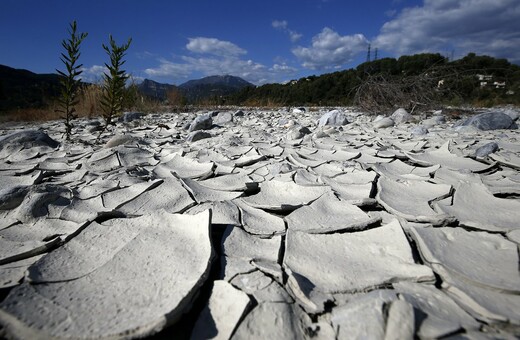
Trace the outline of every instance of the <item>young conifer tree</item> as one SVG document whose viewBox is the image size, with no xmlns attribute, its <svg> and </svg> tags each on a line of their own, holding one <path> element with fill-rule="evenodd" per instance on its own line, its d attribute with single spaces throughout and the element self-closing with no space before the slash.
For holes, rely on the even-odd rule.
<svg viewBox="0 0 520 340">
<path fill-rule="evenodd" d="M 114 125 L 115 123 L 114 119 L 121 114 L 123 108 L 124 94 L 126 82 L 128 76 L 121 67 L 126 62 L 123 59 L 129 47 L 132 40 L 130 37 L 127 43 L 120 46 L 118 46 L 111 35 L 109 36 L 110 42 L 109 46 L 103 44 L 102 46 L 110 58 L 110 64 L 104 63 L 109 72 L 104 74 L 103 92 L 101 100 L 101 106 L 103 110 L 103 117 L 105 121 L 105 124 L 98 137 L 107 129 L 109 125 Z"/>
<path fill-rule="evenodd" d="M 66 52 L 61 53 L 61 60 L 65 66 L 65 71 L 56 70 L 60 76 L 61 90 L 61 95 L 58 100 L 59 108 L 55 111 L 63 113 L 62 117 L 65 121 L 65 130 L 66 140 L 70 140 L 73 126 L 72 120 L 78 117 L 75 114 L 75 106 L 78 102 L 77 95 L 80 83 L 80 79 L 78 79 L 82 72 L 82 64 L 76 64 L 80 56 L 80 50 L 79 50 L 81 42 L 87 37 L 88 33 L 77 34 L 77 24 L 74 20 L 70 25 L 69 38 L 62 41 L 62 45 Z"/>
</svg>

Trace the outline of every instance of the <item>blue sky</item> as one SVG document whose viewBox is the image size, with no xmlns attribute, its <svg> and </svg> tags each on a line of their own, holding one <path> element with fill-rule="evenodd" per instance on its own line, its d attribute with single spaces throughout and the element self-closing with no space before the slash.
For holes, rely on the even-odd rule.
<svg viewBox="0 0 520 340">
<path fill-rule="evenodd" d="M 41 73 L 52 73 L 57 68 L 63 68 L 58 57 L 62 51 L 61 40 L 67 37 L 68 24 L 77 19 L 79 31 L 90 33 L 82 46 L 81 62 L 84 66 L 84 79 L 92 81 L 99 80 L 107 57 L 100 44 L 107 43 L 111 33 L 120 45 L 130 37 L 133 41 L 126 57 L 125 69 L 137 80 L 147 78 L 162 82 L 176 84 L 214 74 L 229 74 L 239 76 L 255 84 L 286 81 L 309 75 L 326 73 L 354 67 L 365 60 L 369 42 L 374 50 L 377 46 L 379 58 L 424 52 L 437 52 L 457 58 L 471 52 L 505 58 L 520 64 L 520 0 L 373 0 L 357 1 L 335 0 L 194 0 L 186 1 L 132 0 L 0 0 L 0 64 Z"/>
</svg>

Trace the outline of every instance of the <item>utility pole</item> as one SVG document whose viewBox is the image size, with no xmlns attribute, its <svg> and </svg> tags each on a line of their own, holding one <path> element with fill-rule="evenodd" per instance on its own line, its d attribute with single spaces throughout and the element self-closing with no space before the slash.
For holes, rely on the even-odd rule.
<svg viewBox="0 0 520 340">
<path fill-rule="evenodd" d="M 371 45 L 369 42 L 368 47 L 367 53 L 367 57 L 366 61 L 369 62 L 371 61 Z"/>
<path fill-rule="evenodd" d="M 378 58 L 378 49 L 376 46 L 375 51 L 374 60 L 375 62 Z"/>
</svg>

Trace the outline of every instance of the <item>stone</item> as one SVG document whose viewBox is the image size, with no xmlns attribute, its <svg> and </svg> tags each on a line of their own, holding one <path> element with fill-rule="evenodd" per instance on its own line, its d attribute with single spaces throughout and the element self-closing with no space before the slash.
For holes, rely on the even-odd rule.
<svg viewBox="0 0 520 340">
<path fill-rule="evenodd" d="M 304 136 L 313 133 L 306 127 L 298 126 L 294 126 L 296 127 L 291 128 L 289 132 L 287 134 L 287 138 L 292 140 L 299 139 L 303 138 Z"/>
<path fill-rule="evenodd" d="M 518 129 L 518 127 L 511 117 L 506 114 L 502 112 L 498 112 L 492 111 L 478 114 L 468 118 L 459 125 L 462 126 L 473 126 L 480 130 L 484 130 L 485 131 L 489 130 L 504 129 Z"/>
<path fill-rule="evenodd" d="M 203 339 L 219 339 L 226 340 L 230 338 L 246 311 L 250 303 L 248 295 L 235 288 L 230 284 L 225 281 L 218 280 L 214 281 L 210 297 L 208 303 L 203 309 L 196 322 L 190 338 L 194 340 Z"/>
<path fill-rule="evenodd" d="M 412 127 L 411 134 L 414 136 L 423 136 L 428 134 L 429 132 L 429 130 L 424 126 L 417 126 L 413 128 Z"/>
<path fill-rule="evenodd" d="M 347 117 L 342 111 L 338 110 L 333 110 L 326 113 L 319 119 L 318 124 L 319 127 L 328 126 L 342 126 L 348 124 L 349 122 Z"/>
<path fill-rule="evenodd" d="M 219 112 L 217 116 L 215 117 L 214 122 L 215 124 L 219 125 L 223 125 L 231 123 L 233 123 L 233 114 L 230 112 Z"/>
<path fill-rule="evenodd" d="M 392 118 L 388 117 L 385 117 L 378 120 L 374 121 L 373 126 L 375 129 L 382 129 L 394 126 L 394 122 Z"/>
<path fill-rule="evenodd" d="M 210 236 L 211 212 L 207 212 L 194 216 L 173 215 L 161 211 L 140 218 L 112 220 L 110 226 L 97 225 L 100 232 L 82 233 L 62 247 L 44 257 L 29 269 L 29 281 L 14 288 L 0 305 L 0 322 L 11 336 L 21 335 L 28 330 L 38 333 L 40 337 L 73 338 L 143 337 L 157 332 L 176 321 L 189 306 L 192 299 L 208 276 L 213 255 Z"/>
<path fill-rule="evenodd" d="M 211 128 L 213 124 L 213 119 L 211 113 L 207 113 L 209 114 L 202 114 L 197 116 L 192 122 L 189 127 L 188 131 L 191 132 L 202 130 L 206 130 L 211 129 Z"/>
<path fill-rule="evenodd" d="M 404 109 L 402 108 L 398 108 L 391 116 L 391 117 L 395 124 L 400 124 L 404 123 L 409 122 L 413 119 L 413 116 Z"/>
<path fill-rule="evenodd" d="M 212 136 L 210 133 L 203 131 L 197 131 L 190 132 L 186 138 L 186 141 L 189 142 L 195 142 L 203 139 L 212 138 Z"/>
<path fill-rule="evenodd" d="M 497 151 L 499 148 L 498 144 L 495 142 L 490 142 L 477 148 L 475 152 L 475 157 L 479 157 L 482 158 L 487 156 Z"/>
<path fill-rule="evenodd" d="M 241 110 L 237 110 L 234 114 L 235 117 L 244 117 L 245 115 L 245 113 Z"/>
</svg>

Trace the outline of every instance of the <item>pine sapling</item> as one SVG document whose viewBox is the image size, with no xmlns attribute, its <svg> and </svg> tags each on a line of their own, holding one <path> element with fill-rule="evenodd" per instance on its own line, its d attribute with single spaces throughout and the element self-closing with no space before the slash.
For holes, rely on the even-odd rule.
<svg viewBox="0 0 520 340">
<path fill-rule="evenodd" d="M 101 102 L 101 106 L 103 110 L 103 116 L 105 123 L 98 137 L 98 140 L 100 138 L 102 133 L 107 129 L 109 125 L 114 125 L 115 123 L 114 119 L 122 113 L 126 80 L 128 79 L 128 75 L 121 68 L 125 61 L 123 58 L 130 45 L 132 39 L 130 37 L 125 45 L 118 46 L 110 34 L 110 45 L 108 46 L 104 44 L 102 46 L 110 58 L 110 64 L 104 63 L 109 73 L 104 73 L 103 80 L 103 92 Z"/>
<path fill-rule="evenodd" d="M 79 103 L 77 97 L 80 80 L 78 77 L 82 74 L 82 64 L 76 64 L 80 56 L 80 43 L 87 37 L 88 33 L 77 34 L 77 24 L 74 20 L 70 25 L 70 38 L 62 40 L 62 45 L 66 52 L 61 53 L 61 60 L 65 66 L 65 71 L 56 70 L 60 76 L 61 92 L 60 98 L 58 100 L 59 108 L 55 111 L 63 113 L 62 117 L 65 121 L 65 130 L 66 140 L 70 140 L 73 126 L 72 120 L 77 118 L 75 106 Z"/>
</svg>

